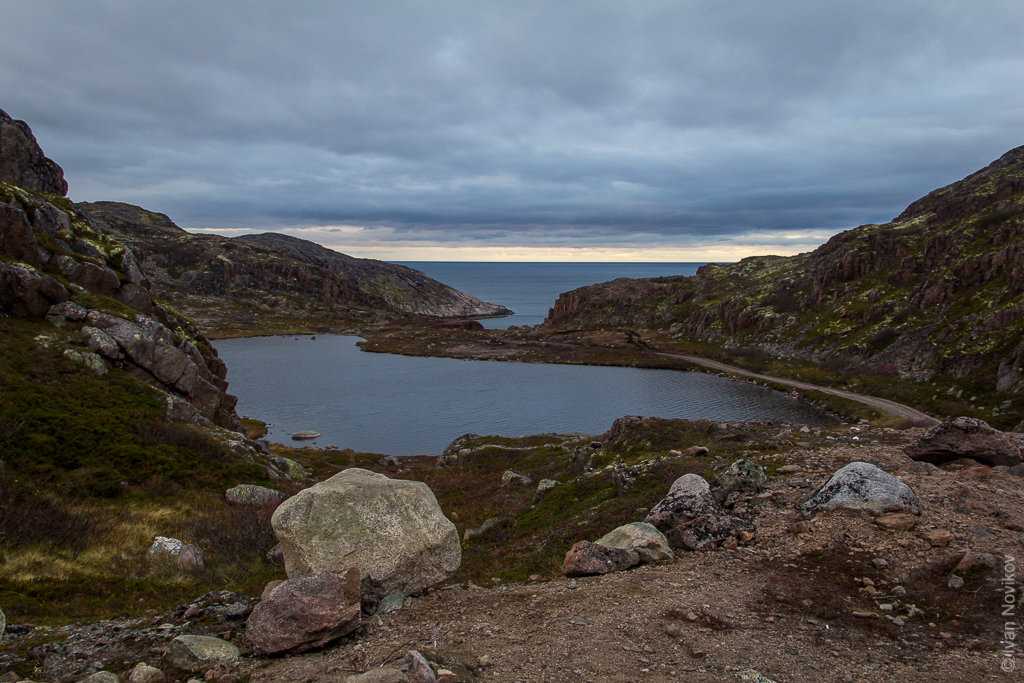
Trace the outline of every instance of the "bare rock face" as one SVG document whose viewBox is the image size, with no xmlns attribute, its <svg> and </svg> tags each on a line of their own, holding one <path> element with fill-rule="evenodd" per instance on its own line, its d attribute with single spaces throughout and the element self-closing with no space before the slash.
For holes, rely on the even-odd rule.
<svg viewBox="0 0 1024 683">
<path fill-rule="evenodd" d="M 625 570 L 640 564 L 640 557 L 636 551 L 632 550 L 606 546 L 584 540 L 574 544 L 566 554 L 563 564 L 563 573 L 568 577 L 599 575 Z"/>
<path fill-rule="evenodd" d="M 29 126 L 23 121 L 14 119 L 0 109 L 0 181 L 5 181 L 32 191 L 43 192 L 63 196 L 68 193 L 68 185 L 64 178 L 63 171 L 59 165 L 46 157 L 36 140 Z"/>
<path fill-rule="evenodd" d="M 801 512 L 808 516 L 821 512 L 839 509 L 864 510 L 879 514 L 890 512 L 920 514 L 921 506 L 914 492 L 901 480 L 872 464 L 864 462 L 852 462 L 841 468 L 801 506 Z"/>
<path fill-rule="evenodd" d="M 924 434 L 919 441 L 906 449 L 907 454 L 913 459 L 938 465 L 962 458 L 969 458 L 990 466 L 1006 466 L 1011 467 L 1022 462 L 1021 446 L 1013 436 L 995 429 L 982 420 L 968 417 L 958 417 L 937 425 Z"/>
<path fill-rule="evenodd" d="M 445 579 L 457 570 L 461 563 L 461 548 L 456 527 L 443 513 L 432 491 L 422 482 L 399 480 L 358 468 L 350 468 L 291 497 L 277 508 L 272 518 L 272 526 L 282 547 L 288 577 L 293 578 L 326 572 L 342 574 L 355 568 L 362 578 L 364 595 L 372 599 L 395 595 L 415 594 Z"/>
<path fill-rule="evenodd" d="M 246 638 L 256 651 L 265 654 L 306 651 L 322 646 L 355 630 L 360 624 L 361 604 L 359 571 L 351 568 L 344 576 L 328 572 L 299 577 L 282 582 L 271 589 L 248 618 Z"/>
<path fill-rule="evenodd" d="M 749 526 L 747 522 L 722 510 L 713 497 L 708 482 L 696 474 L 686 474 L 675 481 L 664 499 L 654 506 L 645 520 L 664 533 L 673 548 L 692 550 L 713 549 Z"/>
</svg>

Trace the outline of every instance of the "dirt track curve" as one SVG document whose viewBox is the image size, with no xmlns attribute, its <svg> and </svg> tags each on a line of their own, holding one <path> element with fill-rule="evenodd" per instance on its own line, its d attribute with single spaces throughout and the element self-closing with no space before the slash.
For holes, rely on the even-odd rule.
<svg viewBox="0 0 1024 683">
<path fill-rule="evenodd" d="M 893 416 L 903 418 L 918 426 L 930 426 L 940 423 L 937 419 L 912 407 L 889 400 L 872 396 L 780 377 L 765 375 L 717 361 L 697 356 L 657 351 L 657 355 L 679 359 L 695 365 L 722 372 L 779 384 L 807 391 L 815 391 L 858 402 Z"/>
</svg>

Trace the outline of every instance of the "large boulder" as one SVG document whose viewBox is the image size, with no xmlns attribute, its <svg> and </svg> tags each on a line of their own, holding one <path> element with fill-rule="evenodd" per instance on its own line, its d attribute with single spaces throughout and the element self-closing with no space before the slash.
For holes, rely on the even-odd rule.
<svg viewBox="0 0 1024 683">
<path fill-rule="evenodd" d="M 990 466 L 1013 466 L 1022 462 L 1021 446 L 1014 436 L 995 429 L 982 420 L 968 417 L 956 417 L 933 427 L 914 444 L 906 448 L 907 454 L 914 460 L 927 462 L 937 465 L 963 458 L 969 458 Z"/>
<path fill-rule="evenodd" d="M 709 483 L 697 474 L 686 474 L 674 482 L 665 498 L 652 508 L 645 521 L 662 531 L 673 548 L 691 550 L 711 549 L 720 545 L 740 531 L 751 527 L 747 521 L 727 513 L 719 507 L 711 493 Z"/>
<path fill-rule="evenodd" d="M 597 545 L 625 550 L 631 550 L 636 552 L 641 563 L 648 564 L 670 561 L 675 557 L 666 537 L 654 526 L 645 522 L 636 522 L 623 525 L 606 534 L 596 541 Z"/>
<path fill-rule="evenodd" d="M 68 186 L 61 168 L 57 163 L 46 157 L 28 125 L 23 121 L 14 119 L 5 112 L 0 109 L 0 181 L 8 182 L 30 190 L 44 192 L 63 196 L 67 194 Z"/>
<path fill-rule="evenodd" d="M 566 554 L 563 564 L 563 573 L 570 577 L 580 576 L 599 575 L 631 568 L 639 564 L 640 560 L 638 553 L 633 550 L 609 547 L 583 540 L 574 544 Z"/>
<path fill-rule="evenodd" d="M 351 569 L 343 576 L 327 572 L 290 579 L 275 586 L 267 593 L 248 618 L 246 638 L 256 651 L 265 654 L 305 651 L 319 647 L 350 633 L 359 627 L 361 610 L 360 577 L 357 570 Z"/>
<path fill-rule="evenodd" d="M 370 597 L 415 594 L 449 577 L 461 565 L 461 549 L 456 527 L 443 513 L 432 491 L 422 482 L 399 480 L 358 468 L 351 468 L 294 495 L 279 506 L 272 517 L 272 526 L 281 544 L 288 576 L 294 578 L 324 572 L 343 574 L 352 568 L 358 570 L 363 581 L 363 591 Z"/>
<path fill-rule="evenodd" d="M 219 665 L 229 665 L 235 662 L 240 656 L 239 649 L 227 641 L 211 636 L 189 635 L 179 635 L 171 641 L 167 656 L 170 663 L 178 669 L 189 672 L 204 672 Z"/>
<path fill-rule="evenodd" d="M 878 514 L 889 512 L 904 512 L 920 514 L 921 510 L 920 504 L 914 492 L 901 480 L 872 464 L 864 462 L 852 462 L 841 468 L 801 506 L 801 512 L 808 517 L 819 512 L 841 509 L 864 510 Z"/>
</svg>

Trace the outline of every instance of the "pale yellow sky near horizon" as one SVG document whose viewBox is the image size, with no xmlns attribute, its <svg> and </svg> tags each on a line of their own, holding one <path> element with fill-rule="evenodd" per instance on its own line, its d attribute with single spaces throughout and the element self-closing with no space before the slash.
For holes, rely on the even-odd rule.
<svg viewBox="0 0 1024 683">
<path fill-rule="evenodd" d="M 565 245 L 548 245 L 457 244 L 424 240 L 381 239 L 377 229 L 352 226 L 324 227 L 283 228 L 270 231 L 302 238 L 351 256 L 389 261 L 542 262 L 733 262 L 749 256 L 770 255 L 789 256 L 812 250 L 827 240 L 837 230 L 807 230 L 749 234 L 730 241 L 716 241 L 703 245 L 676 245 L 646 246 L 634 244 L 573 246 Z M 235 236 L 266 231 L 249 228 L 190 228 L 192 232 L 225 236 Z"/>
</svg>

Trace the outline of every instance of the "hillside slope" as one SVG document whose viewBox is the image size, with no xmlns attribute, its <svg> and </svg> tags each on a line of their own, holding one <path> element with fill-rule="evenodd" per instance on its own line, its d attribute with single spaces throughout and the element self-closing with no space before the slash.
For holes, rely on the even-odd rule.
<svg viewBox="0 0 1024 683">
<path fill-rule="evenodd" d="M 561 294 L 543 325 L 544 330 L 632 328 L 668 330 L 677 338 L 711 343 L 733 349 L 754 349 L 775 357 L 792 358 L 924 382 L 940 375 L 977 382 L 991 390 L 1020 394 L 1024 389 L 1024 147 L 1019 146 L 978 172 L 914 202 L 889 224 L 861 226 L 838 234 L 816 250 L 793 257 L 752 257 L 730 265 L 707 265 L 691 277 L 613 281 Z"/>
<path fill-rule="evenodd" d="M 436 318 L 489 316 L 509 313 L 504 307 L 484 302 L 436 281 L 411 268 L 368 259 L 353 258 L 308 241 L 281 234 L 267 233 L 230 238 L 189 233 L 173 223 L 167 216 L 127 204 L 112 202 L 81 203 L 77 207 L 139 254 L 141 266 L 158 294 L 195 319 L 201 328 L 216 336 L 324 329 L 415 316 Z"/>
</svg>

